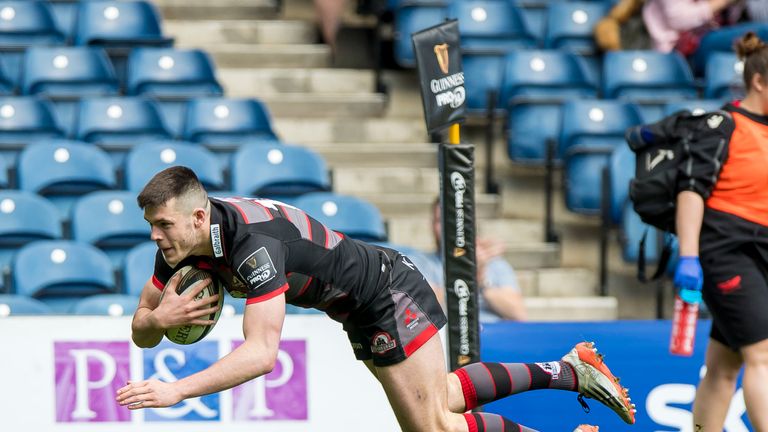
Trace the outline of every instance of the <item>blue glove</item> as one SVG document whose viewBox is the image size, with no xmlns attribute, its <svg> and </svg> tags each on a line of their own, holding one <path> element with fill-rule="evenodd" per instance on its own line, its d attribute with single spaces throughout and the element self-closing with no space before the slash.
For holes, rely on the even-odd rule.
<svg viewBox="0 0 768 432">
<path fill-rule="evenodd" d="M 703 272 L 698 256 L 680 256 L 674 276 L 674 286 L 679 289 L 681 299 L 687 303 L 692 304 L 699 304 L 702 296 L 701 292 L 703 283 Z"/>
</svg>

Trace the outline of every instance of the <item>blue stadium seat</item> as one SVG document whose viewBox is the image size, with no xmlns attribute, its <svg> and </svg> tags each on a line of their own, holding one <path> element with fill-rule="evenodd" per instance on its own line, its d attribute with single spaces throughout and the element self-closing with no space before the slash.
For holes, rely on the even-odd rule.
<svg viewBox="0 0 768 432">
<path fill-rule="evenodd" d="M 450 3 L 448 9 L 448 18 L 459 20 L 462 50 L 491 50 L 499 52 L 508 52 L 512 50 L 524 48 L 535 48 L 537 42 L 534 36 L 528 29 L 517 7 L 509 1 L 489 0 L 458 0 Z"/>
<path fill-rule="evenodd" d="M 164 169 L 174 165 L 181 165 L 186 166 L 194 170 L 200 180 L 208 191 L 214 191 L 223 190 L 225 185 L 221 166 L 219 161 L 214 155 L 204 148 L 194 143 L 168 140 L 148 142 L 134 147 L 128 154 L 125 164 L 125 183 L 128 190 L 136 192 L 140 191 L 155 174 Z"/>
<path fill-rule="evenodd" d="M 544 43 L 545 48 L 573 51 L 582 54 L 593 54 L 596 50 L 593 31 L 595 24 L 610 10 L 610 6 L 607 2 L 571 1 L 559 1 L 550 3 L 547 13 L 547 22 Z"/>
<path fill-rule="evenodd" d="M 621 223 L 623 218 L 624 208 L 629 198 L 629 187 L 630 181 L 634 176 L 636 168 L 636 159 L 635 154 L 628 145 L 623 145 L 615 148 L 611 155 L 608 163 L 609 169 L 610 194 L 609 199 L 609 210 L 610 220 L 612 224 L 617 225 Z"/>
<path fill-rule="evenodd" d="M 327 165 L 322 157 L 313 151 L 300 146 L 273 144 L 260 144 L 258 145 L 245 145 L 233 155 L 231 167 L 232 187 L 236 193 L 246 196 L 258 196 L 281 200 L 286 197 L 293 197 L 310 192 L 330 190 L 331 186 Z"/>
<path fill-rule="evenodd" d="M 0 157 L 0 189 L 6 189 L 10 187 L 9 174 L 9 167 L 8 163 L 4 157 Z"/>
<path fill-rule="evenodd" d="M 83 196 L 74 204 L 71 221 L 73 238 L 78 241 L 95 245 L 106 252 L 112 260 L 115 268 L 119 268 L 128 250 L 134 246 L 148 240 L 150 235 L 150 228 L 148 224 L 143 218 L 143 212 L 137 206 L 134 192 L 122 191 L 98 191 Z"/>
<path fill-rule="evenodd" d="M 684 58 L 678 53 L 662 53 L 654 51 L 613 51 L 605 54 L 603 66 L 603 98 L 621 98 L 641 102 L 663 102 L 680 99 L 692 99 L 697 97 L 697 90 L 695 86 L 692 73 Z"/>
<path fill-rule="evenodd" d="M 128 295 L 139 296 L 146 282 L 153 276 L 155 257 L 158 250 L 157 246 L 153 241 L 148 241 L 132 247 L 127 253 L 121 270 L 122 278 L 122 287 L 121 292 Z"/>
<path fill-rule="evenodd" d="M 602 188 L 602 172 L 614 150 L 620 147 L 627 147 L 624 135 L 627 128 L 642 123 L 641 116 L 635 105 L 627 102 L 611 100 L 572 100 L 563 104 L 563 118 L 559 144 L 560 148 L 559 152 L 564 158 L 564 194 L 566 207 L 573 212 L 589 215 L 600 215 Z"/>
<path fill-rule="evenodd" d="M 18 63 L 12 68 L 8 64 L 7 55 L 0 53 L 0 95 L 11 95 L 15 93 L 19 77 L 19 67 Z M 19 55 L 18 62 L 21 58 L 21 55 Z"/>
<path fill-rule="evenodd" d="M 622 218 L 622 222 L 620 226 L 620 241 L 622 248 L 622 257 L 627 262 L 637 262 L 639 255 L 639 244 L 644 234 L 646 235 L 645 258 L 647 263 L 653 263 L 657 261 L 660 255 L 661 251 L 662 242 L 658 240 L 659 232 L 657 229 L 642 222 L 639 216 L 633 209 L 630 201 L 626 201 L 623 209 Z"/>
<path fill-rule="evenodd" d="M 173 98 L 188 99 L 198 96 L 221 96 L 223 91 L 214 74 L 214 65 L 211 59 L 204 51 L 196 49 L 186 50 L 170 48 L 134 48 L 129 56 L 128 63 L 126 93 L 130 95 L 137 95 L 142 94 L 162 98 Z"/>
<path fill-rule="evenodd" d="M 394 24 L 393 47 L 395 60 L 401 67 L 412 68 L 416 66 L 416 60 L 411 37 L 413 33 L 416 33 L 427 28 L 440 24 L 447 18 L 447 12 L 446 3 L 439 1 L 431 2 L 417 1 L 415 2 L 402 2 L 399 8 L 395 10 Z"/>
<path fill-rule="evenodd" d="M 508 153 L 511 160 L 526 163 L 542 163 L 546 156 L 546 145 L 549 140 L 557 140 L 561 124 L 561 105 L 566 100 L 580 98 L 593 98 L 596 94 L 595 88 L 586 75 L 585 68 L 577 55 L 559 51 L 534 50 L 513 52 L 507 55 L 501 93 L 501 104 L 508 109 Z"/>
<path fill-rule="evenodd" d="M 504 68 L 505 55 L 496 52 L 488 51 L 475 51 L 471 52 L 462 52 L 462 66 L 465 78 L 466 99 L 465 106 L 470 114 L 478 114 L 486 111 L 488 104 L 489 91 L 495 91 L 496 96 L 494 100 L 494 105 L 498 110 L 500 107 L 500 92 Z"/>
<path fill-rule="evenodd" d="M 741 99 L 745 96 L 745 90 L 743 78 L 744 65 L 743 61 L 738 58 L 735 53 L 713 52 L 707 60 L 704 80 L 705 82 L 704 97 L 710 99 L 730 100 Z"/>
<path fill-rule="evenodd" d="M 74 133 L 76 139 L 97 144 L 112 154 L 114 162 L 119 166 L 125 153 L 137 143 L 146 141 L 172 138 L 164 124 L 156 103 L 148 99 L 140 97 L 105 98 L 83 99 L 80 103 Z"/>
<path fill-rule="evenodd" d="M 173 38 L 164 36 L 161 27 L 161 17 L 157 9 L 152 3 L 141 0 L 132 1 L 87 1 L 80 3 L 78 10 L 77 26 L 74 41 L 75 45 L 96 45 L 108 47 L 115 47 L 130 48 L 138 46 L 169 46 L 173 44 Z"/>
<path fill-rule="evenodd" d="M 85 1 L 79 3 L 74 40 L 74 45 L 87 45 L 98 46 L 106 48 L 115 68 L 117 76 L 120 82 L 125 82 L 128 56 L 132 48 L 143 46 L 164 47 L 172 46 L 174 38 L 164 37 L 161 28 L 161 17 L 155 6 L 149 2 L 141 0 L 135 1 Z"/>
<path fill-rule="evenodd" d="M 715 52 L 732 53 L 736 41 L 749 31 L 754 31 L 763 41 L 768 40 L 768 23 L 756 22 L 748 22 L 740 24 L 723 27 L 709 32 L 703 36 L 697 49 L 691 57 L 691 65 L 696 76 L 700 76 L 704 74 L 707 62 L 710 56 Z"/>
<path fill-rule="evenodd" d="M 72 203 L 80 196 L 98 190 L 117 188 L 117 182 L 111 160 L 105 152 L 93 145 L 75 141 L 61 140 L 47 140 L 27 147 L 20 153 L 17 169 L 20 189 L 39 194 L 47 198 L 59 208 L 62 219 L 68 219 Z"/>
<path fill-rule="evenodd" d="M 20 97 L 0 97 L 0 153 L 9 165 L 14 164 L 17 153 L 30 143 L 38 140 L 63 137 L 63 133 L 56 121 L 52 106 L 49 102 L 35 97 L 24 96 Z"/>
<path fill-rule="evenodd" d="M 30 315 L 46 315 L 52 313 L 51 309 L 44 303 L 28 296 L 12 294 L 0 294 L 0 319 L 7 316 Z"/>
<path fill-rule="evenodd" d="M 0 195 L 0 272 L 9 268 L 13 256 L 21 246 L 34 241 L 48 239 L 59 239 L 63 236 L 61 218 L 55 206 L 43 197 L 29 192 L 13 190 L 1 190 Z"/>
<path fill-rule="evenodd" d="M 91 96 L 114 95 L 119 92 L 119 85 L 112 65 L 104 50 L 100 48 L 84 47 L 49 47 L 35 46 L 27 49 L 24 59 L 21 87 L 22 94 L 39 94 L 51 97 L 60 97 L 77 98 Z"/>
<path fill-rule="evenodd" d="M 64 36 L 57 28 L 49 2 L 37 1 L 1 1 L 0 6 L 0 47 L 0 51 L 20 49 L 37 45 L 56 45 L 64 42 Z"/>
<path fill-rule="evenodd" d="M 73 304 L 70 313 L 76 315 L 113 316 L 131 316 L 136 309 L 140 297 L 120 294 L 97 294 L 82 299 Z"/>
<path fill-rule="evenodd" d="M 702 114 L 720 109 L 724 104 L 723 100 L 701 99 L 696 99 L 694 100 L 690 100 L 671 102 L 664 106 L 663 115 L 666 116 L 681 110 L 686 110 L 690 111 L 694 114 Z"/>
<path fill-rule="evenodd" d="M 386 229 L 383 218 L 379 210 L 372 204 L 360 198 L 328 192 L 319 192 L 303 195 L 295 200 L 295 206 L 306 212 L 311 216 L 331 229 L 338 231 L 350 237 L 365 241 L 387 241 Z"/>
<path fill-rule="evenodd" d="M 235 151 L 240 145 L 253 140 L 278 140 L 276 135 L 272 128 L 267 108 L 263 103 L 255 99 L 213 98 L 197 98 L 188 102 L 182 135 L 183 139 L 190 141 L 203 143 L 212 150 Z"/>
<path fill-rule="evenodd" d="M 84 296 L 95 294 L 111 293 L 115 291 L 115 284 L 112 266 L 108 257 L 94 246 L 78 242 L 62 240 L 56 241 L 43 240 L 26 245 L 20 249 L 13 262 L 12 273 L 13 285 L 17 294 L 29 296 L 44 302 L 56 312 L 61 313 L 67 312 L 75 302 Z"/>
</svg>

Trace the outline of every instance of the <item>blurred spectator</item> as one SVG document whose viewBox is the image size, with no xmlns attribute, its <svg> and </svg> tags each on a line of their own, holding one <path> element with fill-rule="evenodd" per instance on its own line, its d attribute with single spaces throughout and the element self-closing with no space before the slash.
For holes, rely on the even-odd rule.
<svg viewBox="0 0 768 432">
<path fill-rule="evenodd" d="M 650 41 L 642 20 L 641 12 L 644 0 L 620 0 L 610 10 L 606 16 L 599 20 L 594 29 L 594 36 L 596 44 L 602 51 L 610 51 L 638 49 L 649 49 Z"/>
<path fill-rule="evenodd" d="M 481 322 L 492 322 L 502 320 L 526 320 L 526 313 L 522 296 L 514 270 L 502 256 L 506 248 L 504 244 L 498 240 L 487 238 L 477 238 L 476 243 L 476 252 L 478 281 L 478 300 L 479 318 Z M 439 200 L 433 206 L 432 227 L 437 249 L 433 252 L 410 257 L 436 292 L 438 298 L 445 309 L 445 292 L 443 268 L 440 250 L 441 226 Z"/>
<path fill-rule="evenodd" d="M 314 0 L 320 31 L 323 42 L 329 45 L 333 54 L 335 55 L 337 46 L 336 41 L 337 35 L 341 24 L 341 20 L 345 5 L 345 0 Z"/>
<path fill-rule="evenodd" d="M 701 39 L 706 33 L 723 25 L 730 25 L 737 21 L 743 10 L 743 4 L 735 5 L 742 0 L 647 0 L 642 12 L 645 26 L 653 42 L 654 49 L 661 52 L 669 52 L 677 50 L 684 55 L 689 56 L 695 52 Z M 737 6 L 731 10 L 726 9 L 733 5 Z"/>
<path fill-rule="evenodd" d="M 764 23 L 768 22 L 768 1 L 764 0 L 747 0 L 746 3 L 747 15 L 750 21 L 758 22 L 762 22 Z"/>
</svg>

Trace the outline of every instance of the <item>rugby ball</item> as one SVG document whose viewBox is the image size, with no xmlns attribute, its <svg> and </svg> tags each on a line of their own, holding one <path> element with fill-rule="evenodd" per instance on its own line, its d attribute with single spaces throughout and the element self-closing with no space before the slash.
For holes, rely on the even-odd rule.
<svg viewBox="0 0 768 432">
<path fill-rule="evenodd" d="M 211 278 L 211 283 L 200 291 L 196 298 L 197 300 L 219 294 L 218 302 L 215 304 L 217 308 L 215 312 L 207 316 L 200 317 L 203 319 L 207 319 L 215 321 L 210 325 L 187 325 L 171 328 L 166 330 L 165 335 L 170 341 L 177 344 L 186 345 L 200 341 L 212 330 L 220 315 L 224 298 L 224 292 L 225 288 L 220 279 L 210 272 L 190 266 L 185 266 L 176 271 L 181 274 L 181 278 L 177 287 L 176 292 L 181 295 L 189 289 L 194 284 L 199 281 L 207 278 Z"/>
</svg>

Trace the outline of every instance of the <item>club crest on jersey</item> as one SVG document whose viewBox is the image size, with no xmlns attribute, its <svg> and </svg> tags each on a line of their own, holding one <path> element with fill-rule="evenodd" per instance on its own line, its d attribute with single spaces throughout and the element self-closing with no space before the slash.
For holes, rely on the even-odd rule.
<svg viewBox="0 0 768 432">
<path fill-rule="evenodd" d="M 221 230 L 219 224 L 211 224 L 210 229 L 212 246 L 213 250 L 214 256 L 218 258 L 223 257 L 223 249 L 221 237 Z"/>
<path fill-rule="evenodd" d="M 372 340 L 371 351 L 376 354 L 382 354 L 396 347 L 396 341 L 392 338 L 390 334 L 386 332 L 379 332 L 374 335 Z"/>
<path fill-rule="evenodd" d="M 250 255 L 238 266 L 237 270 L 241 278 L 247 282 L 251 289 L 255 289 L 260 287 L 277 276 L 277 274 L 273 263 L 265 247 L 261 247 Z"/>
</svg>

